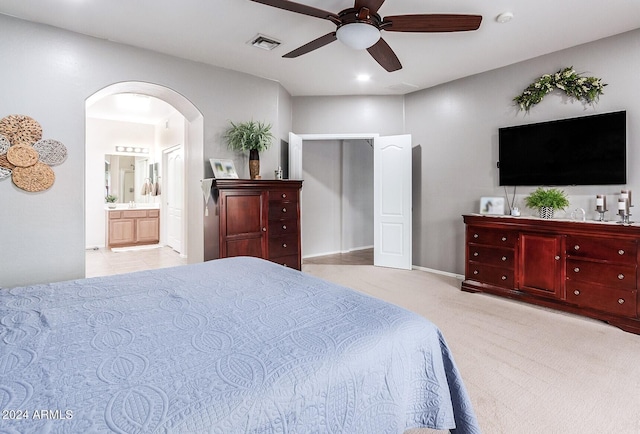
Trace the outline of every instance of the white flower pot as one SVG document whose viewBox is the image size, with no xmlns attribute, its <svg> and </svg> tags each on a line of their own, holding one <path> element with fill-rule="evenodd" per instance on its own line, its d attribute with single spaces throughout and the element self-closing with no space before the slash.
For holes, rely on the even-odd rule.
<svg viewBox="0 0 640 434">
<path fill-rule="evenodd" d="M 539 214 L 540 218 L 545 219 L 552 219 L 554 215 L 554 209 L 551 207 L 540 207 L 539 210 Z"/>
</svg>

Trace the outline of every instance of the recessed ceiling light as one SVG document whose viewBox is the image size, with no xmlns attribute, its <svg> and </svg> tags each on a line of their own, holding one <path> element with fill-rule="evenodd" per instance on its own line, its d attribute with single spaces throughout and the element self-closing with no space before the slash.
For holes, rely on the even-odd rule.
<svg viewBox="0 0 640 434">
<path fill-rule="evenodd" d="M 258 34 L 247 43 L 255 47 L 270 51 L 274 49 L 282 43 L 274 39 L 261 34 Z"/>
<path fill-rule="evenodd" d="M 509 12 L 505 12 L 500 14 L 496 17 L 496 21 L 499 23 L 506 23 L 512 20 L 514 16 L 513 13 Z"/>
<path fill-rule="evenodd" d="M 356 79 L 361 82 L 365 82 L 370 80 L 371 79 L 371 75 L 367 74 L 360 74 L 358 75 L 357 75 Z"/>
</svg>

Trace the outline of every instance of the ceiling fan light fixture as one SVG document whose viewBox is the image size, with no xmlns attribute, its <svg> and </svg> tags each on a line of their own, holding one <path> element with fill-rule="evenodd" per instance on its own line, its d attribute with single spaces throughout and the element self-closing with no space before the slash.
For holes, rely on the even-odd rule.
<svg viewBox="0 0 640 434">
<path fill-rule="evenodd" d="M 378 28 L 370 24 L 358 22 L 341 25 L 337 30 L 336 35 L 337 39 L 344 44 L 352 49 L 361 50 L 369 48 L 378 42 L 380 38 L 380 32 Z"/>
</svg>

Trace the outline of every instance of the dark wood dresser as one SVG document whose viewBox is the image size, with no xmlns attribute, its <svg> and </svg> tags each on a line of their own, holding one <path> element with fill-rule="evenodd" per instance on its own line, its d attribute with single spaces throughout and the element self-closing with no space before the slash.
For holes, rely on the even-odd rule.
<svg viewBox="0 0 640 434">
<path fill-rule="evenodd" d="M 292 268 L 301 269 L 300 204 L 300 191 L 302 187 L 302 181 L 284 180 L 253 180 L 224 179 L 214 181 L 212 192 L 216 209 L 209 209 L 209 215 L 204 217 L 205 237 L 204 242 L 205 260 L 237 256 L 251 256 L 263 258 Z"/>
<path fill-rule="evenodd" d="M 463 217 L 466 226 L 466 255 L 465 278 L 461 286 L 464 291 L 490 293 L 602 320 L 629 332 L 640 334 L 640 322 L 638 300 L 638 277 L 640 225 L 624 225 L 608 222 L 604 223 L 563 220 L 547 220 L 522 217 L 467 215 Z"/>
</svg>

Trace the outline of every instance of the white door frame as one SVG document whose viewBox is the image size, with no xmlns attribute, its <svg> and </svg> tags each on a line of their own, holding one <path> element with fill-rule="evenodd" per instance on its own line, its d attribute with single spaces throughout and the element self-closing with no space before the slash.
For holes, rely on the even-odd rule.
<svg viewBox="0 0 640 434">
<path fill-rule="evenodd" d="M 289 179 L 302 179 L 302 145 L 305 140 L 356 140 L 360 139 L 369 140 L 374 140 L 380 137 L 380 134 L 376 133 L 333 134 L 297 134 L 290 132 L 289 135 Z M 412 249 L 411 242 L 411 221 L 409 224 L 409 234 L 408 241 L 405 237 L 405 249 L 408 248 L 409 254 L 409 270 L 411 267 L 411 253 Z M 402 266 L 390 265 L 385 263 L 381 263 L 382 266 L 391 266 L 395 268 L 406 268 L 406 264 Z M 379 237 L 374 235 L 374 244 L 379 242 Z M 374 261 L 380 260 L 380 255 L 374 255 Z M 374 245 L 374 251 L 379 250 L 380 246 Z M 374 153 L 374 171 L 376 165 Z M 379 229 L 374 226 L 374 230 Z M 301 244 L 305 241 L 301 239 Z M 408 186 L 411 187 L 410 181 Z"/>
</svg>

